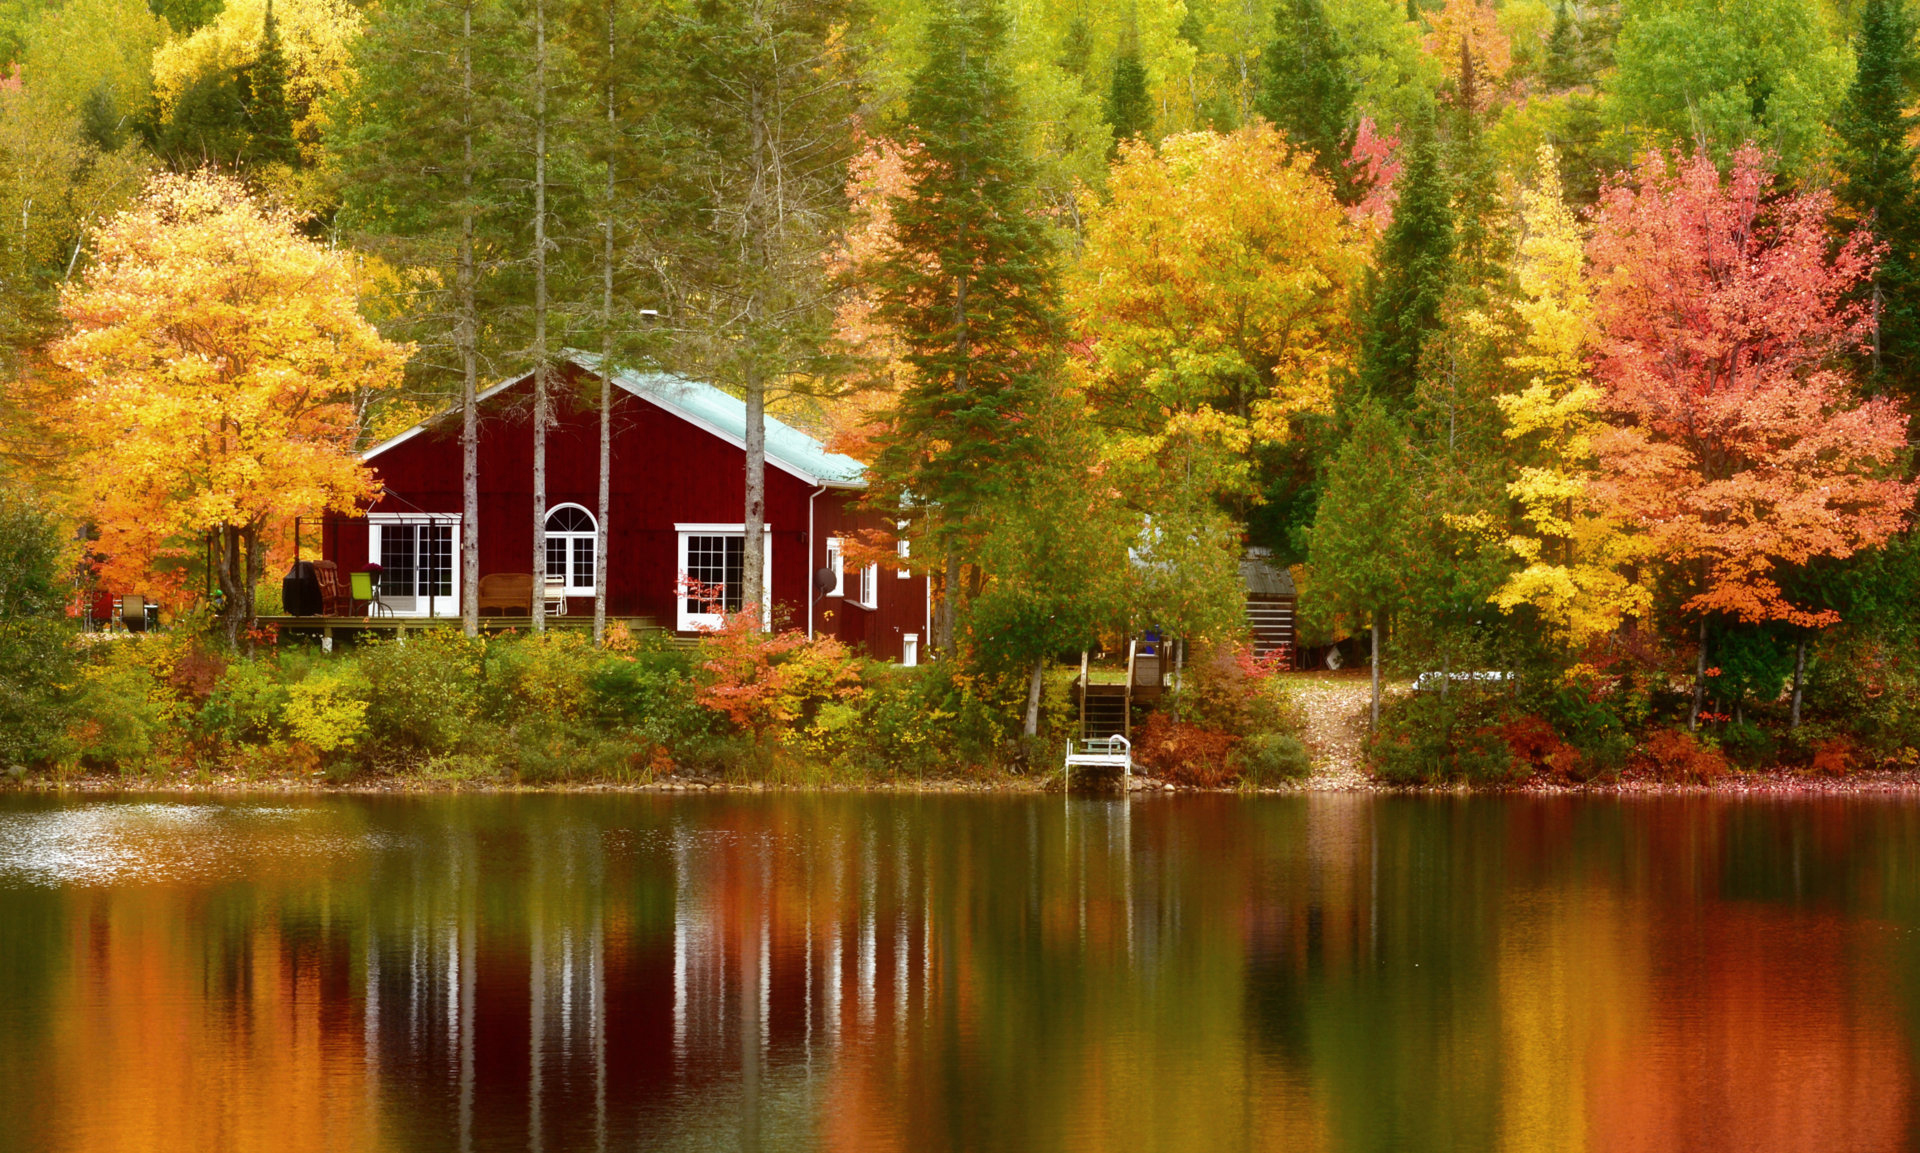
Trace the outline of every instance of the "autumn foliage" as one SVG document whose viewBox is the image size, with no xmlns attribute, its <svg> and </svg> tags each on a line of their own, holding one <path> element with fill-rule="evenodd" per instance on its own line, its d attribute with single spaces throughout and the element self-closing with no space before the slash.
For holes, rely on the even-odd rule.
<svg viewBox="0 0 1920 1153">
<path fill-rule="evenodd" d="M 146 589 L 168 553 L 196 556 L 211 539 L 229 638 L 236 641 L 252 615 L 252 596 L 265 571 L 267 534 L 281 521 L 326 510 L 350 512 L 376 491 L 371 474 L 354 455 L 360 400 L 395 385 L 410 349 L 387 341 L 359 315 L 352 263 L 300 235 L 290 214 L 261 207 L 230 177 L 210 173 L 156 176 L 141 203 L 113 220 L 100 235 L 94 267 L 61 298 L 71 334 L 54 346 L 54 357 L 83 381 L 72 407 L 72 424 L 109 583 L 124 589 Z"/>
<path fill-rule="evenodd" d="M 1763 154 L 1749 147 L 1737 153 L 1725 178 L 1703 154 L 1685 160 L 1650 153 L 1630 182 L 1605 191 L 1589 252 L 1594 268 L 1595 376 L 1604 389 L 1609 426 L 1593 438 L 1601 469 L 1594 493 L 1647 535 L 1655 552 L 1691 582 L 1685 609 L 1752 622 L 1779 620 L 1812 627 L 1833 623 L 1835 613 L 1791 604 L 1780 588 L 1783 571 L 1818 557 L 1843 558 L 1880 544 L 1905 527 L 1915 491 L 1893 469 L 1905 446 L 1906 419 L 1889 400 L 1860 400 L 1842 364 L 1866 337 L 1869 315 L 1847 295 L 1871 270 L 1877 252 L 1869 235 L 1855 232 L 1834 248 L 1825 226 L 1834 206 L 1826 192 L 1777 192 Z"/>
</svg>

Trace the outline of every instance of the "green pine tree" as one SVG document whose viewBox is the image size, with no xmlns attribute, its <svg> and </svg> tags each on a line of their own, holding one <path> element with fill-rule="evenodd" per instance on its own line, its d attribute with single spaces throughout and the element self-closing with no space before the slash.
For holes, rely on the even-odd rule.
<svg viewBox="0 0 1920 1153">
<path fill-rule="evenodd" d="M 1310 579 L 1304 612 L 1329 630 L 1338 621 L 1345 621 L 1350 634 L 1371 632 L 1372 722 L 1377 727 L 1380 707 L 1380 665 L 1387 622 L 1405 604 L 1413 547 L 1411 543 L 1416 465 L 1405 428 L 1395 416 L 1375 400 L 1365 399 L 1357 406 L 1351 434 L 1329 463 L 1325 488 L 1309 538 Z"/>
<path fill-rule="evenodd" d="M 1369 281 L 1368 304 L 1363 317 L 1358 378 L 1362 390 L 1397 411 L 1405 411 L 1413 399 L 1420 374 L 1422 346 L 1442 322 L 1441 310 L 1451 280 L 1455 243 L 1455 229 L 1447 182 L 1442 172 L 1430 118 L 1423 116 L 1413 126 L 1393 220 L 1381 241 L 1377 269 Z"/>
<path fill-rule="evenodd" d="M 1136 137 L 1147 138 L 1153 126 L 1153 108 L 1148 89 L 1147 74 L 1137 51 L 1127 51 L 1116 59 L 1104 109 L 1104 119 L 1112 126 L 1114 146 Z"/>
<path fill-rule="evenodd" d="M 261 46 L 247 74 L 249 91 L 252 144 L 250 159 L 253 163 L 295 164 L 299 158 L 299 150 L 293 135 L 293 115 L 287 101 L 288 68 L 271 0 L 267 1 L 264 18 Z"/>
<path fill-rule="evenodd" d="M 1566 4 L 1563 0 L 1556 8 L 1555 20 L 1547 41 L 1545 61 L 1542 68 L 1542 82 L 1549 91 L 1564 91 L 1586 83 L 1591 79 L 1582 66 L 1580 32 Z"/>
<path fill-rule="evenodd" d="M 1920 205 L 1916 204 L 1914 170 L 1917 150 L 1907 142 L 1915 118 L 1905 110 L 1913 97 L 1905 77 L 1915 74 L 1914 27 L 1899 0 L 1867 0 L 1856 48 L 1856 76 L 1836 124 L 1840 142 L 1838 198 L 1857 220 L 1870 225 L 1888 248 L 1866 293 L 1877 322 L 1867 365 L 1869 379 L 1877 389 L 1895 392 L 1912 401 L 1920 391 Z"/>
<path fill-rule="evenodd" d="M 1276 10 L 1275 36 L 1262 54 L 1260 87 L 1255 102 L 1256 111 L 1286 133 L 1295 145 L 1314 153 L 1316 167 L 1332 184 L 1340 201 L 1352 205 L 1363 190 L 1357 189 L 1346 163 L 1352 151 L 1356 121 L 1355 104 L 1356 90 L 1340 40 L 1320 0 L 1282 0 Z"/>
<path fill-rule="evenodd" d="M 965 0 L 933 17 L 927 36 L 927 60 L 910 85 L 904 136 L 916 149 L 908 164 L 909 191 L 893 203 L 897 253 L 874 272 L 881 318 L 898 334 L 913 375 L 894 408 L 891 434 L 873 463 L 876 497 L 916 516 L 920 538 L 945 567 L 933 639 L 939 652 L 951 652 L 957 580 L 984 533 L 984 509 L 1015 485 L 1042 445 L 1031 419 L 1044 397 L 1057 339 L 1059 298 L 1055 242 L 1035 210 L 1034 171 L 1025 148 L 1026 130 L 1013 78 L 1003 58 L 1006 22 L 993 0 Z"/>
</svg>

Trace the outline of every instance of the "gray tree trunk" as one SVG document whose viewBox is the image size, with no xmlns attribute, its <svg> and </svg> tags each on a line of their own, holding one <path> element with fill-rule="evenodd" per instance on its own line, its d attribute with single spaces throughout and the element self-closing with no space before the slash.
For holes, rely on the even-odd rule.
<svg viewBox="0 0 1920 1153">
<path fill-rule="evenodd" d="M 617 123 L 613 82 L 615 50 L 615 9 L 612 0 L 608 0 L 606 11 L 607 68 L 605 90 L 607 126 L 602 266 L 602 342 L 600 368 L 599 447 L 595 553 L 595 590 L 593 636 L 596 647 L 604 643 L 606 621 L 611 455 L 611 416 L 612 394 L 611 376 L 614 281 L 614 212 L 616 188 L 614 163 Z"/>
<path fill-rule="evenodd" d="M 768 603 L 768 591 L 764 586 L 765 532 L 765 413 L 766 387 L 755 363 L 750 358 L 744 375 L 746 415 L 745 442 L 745 490 L 742 607 L 750 611 L 754 626 L 758 627 Z"/>
<path fill-rule="evenodd" d="M 1023 732 L 1028 737 L 1036 737 L 1043 693 L 1046 658 L 1043 656 L 1036 659 L 1030 675 Z"/>
<path fill-rule="evenodd" d="M 1696 675 L 1689 716 L 1689 732 L 1697 731 L 1699 715 L 1703 707 L 1707 648 L 1707 626 L 1704 616 L 1699 624 L 1698 637 L 1698 649 L 1696 661 Z"/>
<path fill-rule="evenodd" d="M 535 103 L 534 258 L 535 284 L 533 353 L 535 388 L 533 464 L 534 580 L 532 631 L 545 631 L 544 583 L 546 574 L 546 433 L 549 420 L 547 326 L 548 298 L 546 220 L 547 101 L 545 0 L 534 0 L 535 43 Z"/>
<path fill-rule="evenodd" d="M 954 638 L 954 617 L 957 588 L 962 566 L 956 545 L 949 543 L 947 550 L 934 608 L 934 648 L 942 659 L 951 655 Z"/>
<path fill-rule="evenodd" d="M 1797 730 L 1801 721 L 1807 639 L 1804 632 L 1800 637 L 1796 646 L 1796 658 L 1792 686 L 1790 721 L 1790 728 Z"/>
<path fill-rule="evenodd" d="M 477 395 L 478 360 L 477 355 L 478 324 L 476 298 L 475 223 L 472 200 L 475 171 L 473 129 L 472 0 L 464 0 L 461 57 L 462 78 L 463 156 L 462 178 L 463 200 L 456 287 L 456 334 L 462 365 L 462 437 L 461 613 L 464 635 L 477 637 L 479 629 L 478 587 L 480 578 Z"/>
<path fill-rule="evenodd" d="M 1382 613 L 1377 609 L 1374 613 L 1370 630 L 1371 666 L 1371 686 L 1370 731 L 1377 731 L 1380 716 L 1381 698 L 1381 678 L 1380 674 Z"/>
</svg>

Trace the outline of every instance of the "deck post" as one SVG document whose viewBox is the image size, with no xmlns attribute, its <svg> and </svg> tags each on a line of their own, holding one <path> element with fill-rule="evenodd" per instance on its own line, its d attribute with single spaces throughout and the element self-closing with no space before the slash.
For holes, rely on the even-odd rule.
<svg viewBox="0 0 1920 1153">
<path fill-rule="evenodd" d="M 1130 742 L 1131 736 L 1130 726 L 1131 722 L 1131 700 L 1134 687 L 1135 663 L 1138 642 L 1135 638 L 1129 642 L 1123 710 L 1123 734 Z"/>
<path fill-rule="evenodd" d="M 324 653 L 332 653 L 334 638 L 332 625 L 322 627 L 322 635 L 321 648 Z"/>
</svg>

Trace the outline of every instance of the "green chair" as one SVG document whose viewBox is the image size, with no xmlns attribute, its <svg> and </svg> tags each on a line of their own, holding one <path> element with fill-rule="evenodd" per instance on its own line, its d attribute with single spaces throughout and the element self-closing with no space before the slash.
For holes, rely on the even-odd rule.
<svg viewBox="0 0 1920 1153">
<path fill-rule="evenodd" d="M 364 571 L 350 573 L 350 586 L 351 596 L 354 600 L 367 602 L 369 616 L 391 615 L 391 609 L 378 600 L 373 587 L 372 574 Z"/>
</svg>

